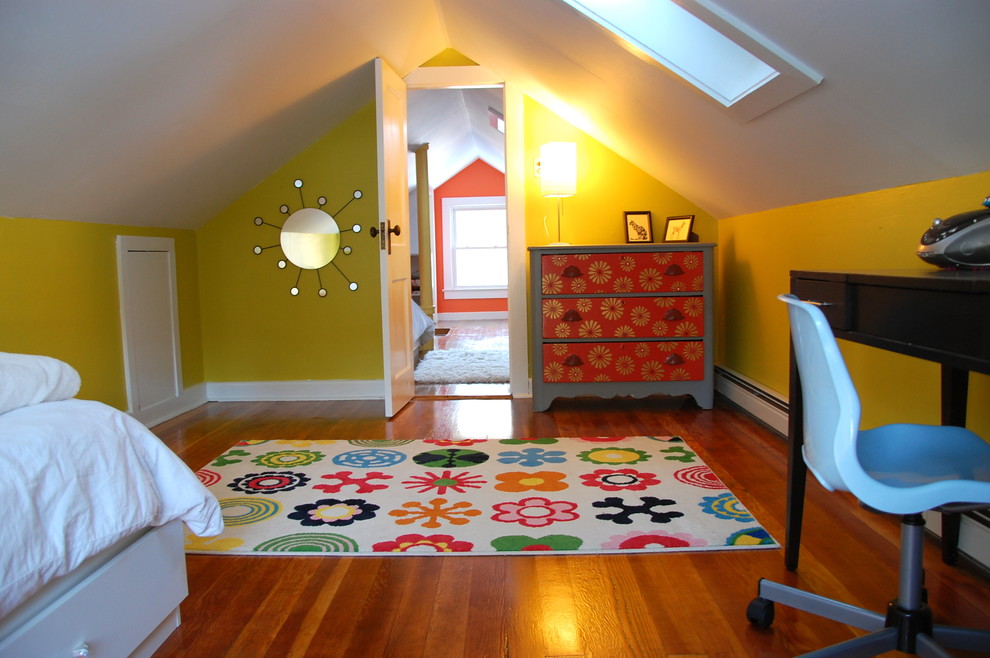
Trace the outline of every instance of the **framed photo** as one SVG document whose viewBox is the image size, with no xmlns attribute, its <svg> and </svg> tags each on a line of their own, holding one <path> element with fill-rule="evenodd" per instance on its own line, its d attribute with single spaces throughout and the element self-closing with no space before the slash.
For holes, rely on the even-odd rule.
<svg viewBox="0 0 990 658">
<path fill-rule="evenodd" d="M 691 240 L 694 215 L 685 215 L 667 217 L 666 222 L 664 236 L 664 242 L 687 242 Z"/>
<path fill-rule="evenodd" d="M 627 243 L 649 243 L 653 241 L 652 224 L 651 211 L 625 211 L 625 231 Z"/>
</svg>

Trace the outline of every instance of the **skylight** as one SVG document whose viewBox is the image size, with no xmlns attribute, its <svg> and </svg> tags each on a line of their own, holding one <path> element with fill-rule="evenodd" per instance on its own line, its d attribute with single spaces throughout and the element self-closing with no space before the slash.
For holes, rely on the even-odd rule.
<svg viewBox="0 0 990 658">
<path fill-rule="evenodd" d="M 755 117 L 821 82 L 822 78 L 708 0 L 563 0 L 623 41 L 695 86 L 727 108 L 735 108 L 743 120 Z"/>
</svg>

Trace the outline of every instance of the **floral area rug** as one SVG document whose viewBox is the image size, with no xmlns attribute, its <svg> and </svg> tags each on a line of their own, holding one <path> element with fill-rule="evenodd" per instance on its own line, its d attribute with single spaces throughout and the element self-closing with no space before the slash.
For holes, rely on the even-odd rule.
<svg viewBox="0 0 990 658">
<path fill-rule="evenodd" d="M 669 436 L 641 436 L 483 440 L 424 440 L 246 441 L 236 445 L 197 473 L 220 501 L 226 528 L 220 536 L 205 538 L 187 535 L 186 551 L 192 553 L 263 554 L 527 554 L 537 551 L 575 553 L 691 551 L 772 548 L 778 545 L 683 439 Z"/>
</svg>

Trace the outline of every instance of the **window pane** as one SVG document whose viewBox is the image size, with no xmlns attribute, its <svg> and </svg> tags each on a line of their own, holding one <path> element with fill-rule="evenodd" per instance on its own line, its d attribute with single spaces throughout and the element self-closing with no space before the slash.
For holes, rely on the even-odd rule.
<svg viewBox="0 0 990 658">
<path fill-rule="evenodd" d="M 506 247 L 506 216 L 504 208 L 457 209 L 454 214 L 454 249 L 473 247 Z"/>
<path fill-rule="evenodd" d="M 456 250 L 455 255 L 455 286 L 460 287 L 507 287 L 507 250 L 503 248 L 488 248 L 486 249 L 472 249 Z"/>
</svg>

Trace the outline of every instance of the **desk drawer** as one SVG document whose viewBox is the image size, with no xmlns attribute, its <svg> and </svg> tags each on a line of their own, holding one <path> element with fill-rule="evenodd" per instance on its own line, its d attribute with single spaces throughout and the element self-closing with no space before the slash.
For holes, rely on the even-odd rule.
<svg viewBox="0 0 990 658">
<path fill-rule="evenodd" d="M 829 323 L 830 327 L 835 330 L 848 330 L 851 326 L 849 288 L 844 282 L 809 279 L 791 278 L 791 292 L 803 300 L 817 302 Z"/>
</svg>

